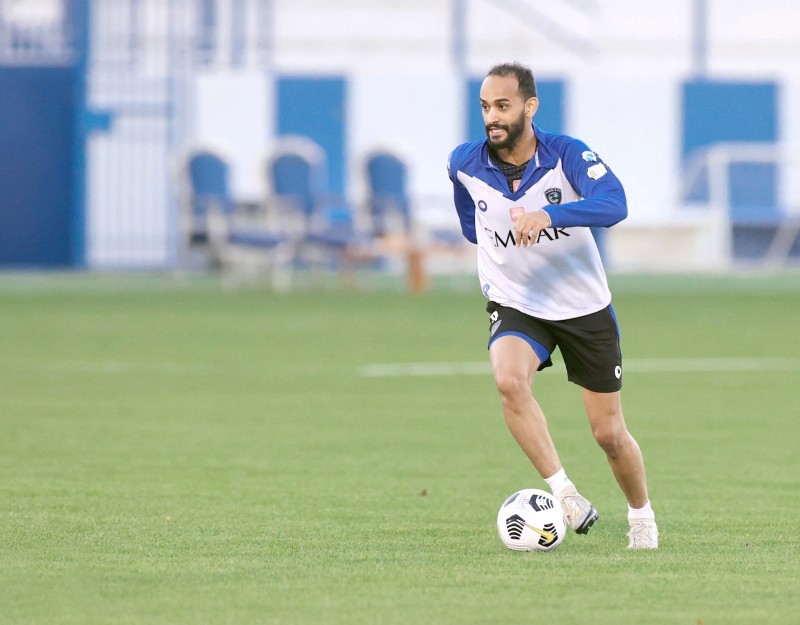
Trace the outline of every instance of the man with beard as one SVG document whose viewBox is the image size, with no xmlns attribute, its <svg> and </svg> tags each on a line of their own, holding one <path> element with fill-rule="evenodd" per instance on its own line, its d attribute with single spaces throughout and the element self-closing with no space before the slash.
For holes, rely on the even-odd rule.
<svg viewBox="0 0 800 625">
<path fill-rule="evenodd" d="M 602 448 L 628 504 L 628 549 L 658 548 L 658 530 L 648 496 L 643 458 L 639 446 L 627 429 L 621 407 L 622 366 L 618 327 L 602 262 L 590 228 L 612 226 L 628 216 L 626 200 L 622 184 L 599 156 L 579 140 L 541 129 L 532 123 L 538 104 L 532 70 L 515 62 L 492 67 L 481 86 L 480 99 L 487 139 L 458 146 L 449 157 L 448 172 L 454 187 L 455 204 L 465 238 L 477 244 L 478 272 L 489 315 L 489 353 L 502 410 L 510 432 L 563 507 L 570 527 L 579 534 L 586 534 L 599 516 L 593 505 L 579 493 L 566 474 L 550 436 L 545 415 L 531 393 L 536 372 L 552 365 L 551 355 L 558 346 L 570 381 L 580 386 L 584 405 L 594 439 Z"/>
</svg>

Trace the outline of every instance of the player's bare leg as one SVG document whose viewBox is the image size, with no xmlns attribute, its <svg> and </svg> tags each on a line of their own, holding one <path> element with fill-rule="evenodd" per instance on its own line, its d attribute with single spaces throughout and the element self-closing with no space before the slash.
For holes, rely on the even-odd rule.
<svg viewBox="0 0 800 625">
<path fill-rule="evenodd" d="M 597 393 L 583 389 L 583 399 L 593 436 L 605 453 L 614 475 L 629 504 L 634 508 L 639 508 L 645 505 L 648 499 L 643 458 L 638 444 L 628 431 L 622 414 L 620 392 L 606 393 Z"/>
<path fill-rule="evenodd" d="M 583 400 L 594 438 L 605 452 L 613 473 L 628 503 L 629 509 L 629 519 L 631 527 L 629 548 L 658 548 L 658 533 L 648 495 L 643 457 L 637 442 L 627 429 L 621 407 L 621 392 L 605 393 L 598 393 L 583 389 Z"/>
<path fill-rule="evenodd" d="M 505 420 L 512 435 L 542 477 L 548 477 L 561 469 L 561 464 L 550 435 L 544 413 L 532 395 L 531 388 L 535 374 L 540 363 L 535 353 L 523 339 L 515 336 L 502 336 L 493 342 L 490 351 L 490 358 Z"/>
<path fill-rule="evenodd" d="M 532 395 L 531 389 L 540 361 L 527 342 L 516 336 L 500 336 L 491 346 L 490 355 L 495 381 L 500 397 L 503 413 L 510 432 L 539 473 L 548 483 L 561 502 L 570 525 L 577 533 L 586 533 L 600 516 L 590 502 L 581 496 L 564 472 L 554 445 L 551 438 L 544 413 Z"/>
</svg>

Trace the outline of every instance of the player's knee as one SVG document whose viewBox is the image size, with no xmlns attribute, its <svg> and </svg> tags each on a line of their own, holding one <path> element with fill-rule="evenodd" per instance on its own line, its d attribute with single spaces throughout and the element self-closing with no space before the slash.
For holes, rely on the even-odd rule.
<svg viewBox="0 0 800 625">
<path fill-rule="evenodd" d="M 608 456 L 613 458 L 617 456 L 627 440 L 628 434 L 625 428 L 612 423 L 595 426 L 592 431 L 595 440 L 600 447 L 605 451 Z"/>
<path fill-rule="evenodd" d="M 524 375 L 514 372 L 502 372 L 495 374 L 495 383 L 500 395 L 501 401 L 505 404 L 511 404 L 530 397 L 531 390 L 527 380 Z"/>
</svg>

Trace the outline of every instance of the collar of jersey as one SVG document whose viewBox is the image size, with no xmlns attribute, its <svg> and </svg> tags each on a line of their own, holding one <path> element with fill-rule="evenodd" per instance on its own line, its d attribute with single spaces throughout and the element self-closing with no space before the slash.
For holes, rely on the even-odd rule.
<svg viewBox="0 0 800 625">
<path fill-rule="evenodd" d="M 509 191 L 503 193 L 514 199 L 520 197 L 548 171 L 554 169 L 558 163 L 558 155 L 546 144 L 545 133 L 532 124 L 537 140 L 537 150 L 534 159 L 538 156 L 538 161 L 535 168 L 526 169 L 517 191 L 513 193 Z M 481 148 L 481 161 L 486 169 L 493 170 L 496 176 L 505 183 L 505 178 L 500 170 L 491 160 L 489 156 L 488 139 L 485 139 Z"/>
</svg>

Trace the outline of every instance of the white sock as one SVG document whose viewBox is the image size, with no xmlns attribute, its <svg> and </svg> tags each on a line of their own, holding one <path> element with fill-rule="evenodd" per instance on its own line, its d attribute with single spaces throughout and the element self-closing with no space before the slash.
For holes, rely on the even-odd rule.
<svg viewBox="0 0 800 625">
<path fill-rule="evenodd" d="M 544 479 L 550 488 L 552 493 L 557 497 L 570 486 L 572 486 L 572 482 L 567 476 L 563 468 L 550 477 Z"/>
<path fill-rule="evenodd" d="M 651 520 L 655 519 L 655 515 L 649 500 L 648 500 L 645 505 L 641 508 L 636 509 L 631 507 L 629 504 L 628 509 L 628 520 L 630 521 L 643 519 L 647 519 Z"/>
</svg>

